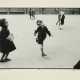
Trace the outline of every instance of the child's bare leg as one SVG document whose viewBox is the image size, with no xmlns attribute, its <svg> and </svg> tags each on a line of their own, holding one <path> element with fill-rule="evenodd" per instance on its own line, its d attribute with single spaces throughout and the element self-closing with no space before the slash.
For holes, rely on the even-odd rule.
<svg viewBox="0 0 80 80">
<path fill-rule="evenodd" d="M 41 51 L 43 55 L 43 44 L 41 44 Z"/>
<path fill-rule="evenodd" d="M 59 28 L 61 31 L 61 21 L 59 21 Z"/>
<path fill-rule="evenodd" d="M 1 61 L 4 61 L 4 58 L 6 54 L 4 52 L 1 58 Z"/>
<path fill-rule="evenodd" d="M 41 48 L 42 56 L 48 56 L 44 53 L 43 48 L 43 44 L 41 44 Z"/>
<path fill-rule="evenodd" d="M 59 22 L 59 27 L 60 25 L 60 20 Z"/>
<path fill-rule="evenodd" d="M 56 23 L 56 26 L 59 22 L 59 19 Z"/>
<path fill-rule="evenodd" d="M 11 60 L 9 59 L 8 58 L 9 53 L 8 52 L 5 56 L 5 60 Z"/>
</svg>

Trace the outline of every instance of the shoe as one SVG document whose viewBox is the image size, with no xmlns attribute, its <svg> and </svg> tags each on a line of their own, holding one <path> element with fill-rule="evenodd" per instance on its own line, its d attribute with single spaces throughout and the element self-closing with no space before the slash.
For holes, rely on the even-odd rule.
<svg viewBox="0 0 80 80">
<path fill-rule="evenodd" d="M 6 58 L 5 61 L 10 61 L 11 59 Z"/>
<path fill-rule="evenodd" d="M 42 57 L 47 56 L 45 53 L 42 53 Z"/>
<path fill-rule="evenodd" d="M 4 60 L 0 60 L 0 62 L 7 62 Z"/>
</svg>

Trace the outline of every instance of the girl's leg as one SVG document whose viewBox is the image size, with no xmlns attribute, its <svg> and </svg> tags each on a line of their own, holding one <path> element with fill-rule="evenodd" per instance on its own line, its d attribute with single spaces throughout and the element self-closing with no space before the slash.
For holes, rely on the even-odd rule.
<svg viewBox="0 0 80 80">
<path fill-rule="evenodd" d="M 41 44 L 41 51 L 43 55 L 43 44 Z"/>
<path fill-rule="evenodd" d="M 61 23 L 60 22 L 59 20 L 59 27 Z"/>
<path fill-rule="evenodd" d="M 59 19 L 56 23 L 56 26 L 59 22 Z"/>
<path fill-rule="evenodd" d="M 9 59 L 8 58 L 9 53 L 6 53 L 5 58 L 5 60 L 11 60 Z"/>
<path fill-rule="evenodd" d="M 61 19 L 59 19 L 59 27 L 61 24 Z"/>
<path fill-rule="evenodd" d="M 61 19 L 59 22 L 59 29 L 62 30 L 61 25 Z"/>
<path fill-rule="evenodd" d="M 42 56 L 48 56 L 44 53 L 43 48 L 43 44 L 41 44 L 41 48 Z"/>
<path fill-rule="evenodd" d="M 6 54 L 4 52 L 1 58 L 1 61 L 4 61 L 4 58 Z"/>
</svg>

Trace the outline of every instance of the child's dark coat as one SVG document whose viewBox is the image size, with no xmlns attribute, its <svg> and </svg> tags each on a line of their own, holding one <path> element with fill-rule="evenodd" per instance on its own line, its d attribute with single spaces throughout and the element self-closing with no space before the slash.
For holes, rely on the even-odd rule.
<svg viewBox="0 0 80 80">
<path fill-rule="evenodd" d="M 65 25 L 64 24 L 65 15 L 62 15 L 61 21 L 61 25 Z"/>
<path fill-rule="evenodd" d="M 4 53 L 8 53 L 16 49 L 15 45 L 14 45 L 13 41 L 8 40 L 7 37 L 8 37 L 10 33 L 9 30 L 5 29 L 7 30 L 2 30 L 0 33 L 0 52 Z"/>
<path fill-rule="evenodd" d="M 39 26 L 35 32 L 35 34 L 38 33 L 38 35 L 36 41 L 38 44 L 43 44 L 43 41 L 46 39 L 47 33 L 50 37 L 51 35 L 51 34 L 47 27 L 43 25 L 42 26 L 44 27 Z"/>
</svg>

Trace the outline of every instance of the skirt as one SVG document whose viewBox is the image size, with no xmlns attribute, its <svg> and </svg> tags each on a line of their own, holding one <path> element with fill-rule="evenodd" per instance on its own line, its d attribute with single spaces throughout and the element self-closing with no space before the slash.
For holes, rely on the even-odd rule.
<svg viewBox="0 0 80 80">
<path fill-rule="evenodd" d="M 46 39 L 46 36 L 42 37 L 43 36 L 38 36 L 36 39 L 36 41 L 37 43 L 42 45 L 44 40 Z"/>
<path fill-rule="evenodd" d="M 16 48 L 13 42 L 14 41 L 11 41 L 7 39 L 0 39 L 0 52 L 4 53 L 8 53 L 14 51 Z"/>
</svg>

